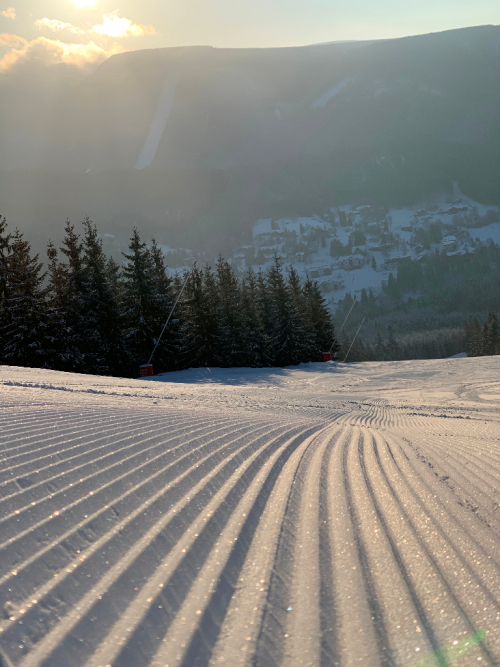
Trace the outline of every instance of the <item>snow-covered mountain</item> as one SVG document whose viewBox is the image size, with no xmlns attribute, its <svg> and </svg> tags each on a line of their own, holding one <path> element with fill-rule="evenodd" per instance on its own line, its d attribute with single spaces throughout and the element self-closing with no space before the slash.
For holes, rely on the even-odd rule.
<svg viewBox="0 0 500 667">
<path fill-rule="evenodd" d="M 67 216 L 76 221 L 87 213 L 110 235 L 138 225 L 146 235 L 155 233 L 163 243 L 211 248 L 226 253 L 236 244 L 250 243 L 252 226 L 260 218 L 276 219 L 321 213 L 328 207 L 348 204 L 392 207 L 413 205 L 425 195 L 451 186 L 455 180 L 466 195 L 482 203 L 499 203 L 500 106 L 500 27 L 488 26 L 394 40 L 328 44 L 296 48 L 260 49 L 170 48 L 114 55 L 84 80 L 54 90 L 52 101 L 37 104 L 29 101 L 25 84 L 21 94 L 12 78 L 0 80 L 1 209 L 11 222 L 42 236 L 56 235 Z"/>
</svg>

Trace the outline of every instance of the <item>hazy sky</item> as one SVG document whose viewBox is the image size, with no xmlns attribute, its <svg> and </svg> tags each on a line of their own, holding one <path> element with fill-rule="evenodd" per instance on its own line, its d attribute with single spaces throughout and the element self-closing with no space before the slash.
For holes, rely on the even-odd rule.
<svg viewBox="0 0 500 667">
<path fill-rule="evenodd" d="M 64 62 L 83 65 L 100 61 L 112 53 L 141 48 L 201 44 L 219 47 L 259 47 L 299 45 L 339 40 L 379 39 L 431 32 L 468 26 L 500 23 L 500 0 L 490 0 L 292 0 L 6 0 L 0 0 L 0 71 L 6 72 L 20 62 L 30 59 L 50 63 Z"/>
</svg>

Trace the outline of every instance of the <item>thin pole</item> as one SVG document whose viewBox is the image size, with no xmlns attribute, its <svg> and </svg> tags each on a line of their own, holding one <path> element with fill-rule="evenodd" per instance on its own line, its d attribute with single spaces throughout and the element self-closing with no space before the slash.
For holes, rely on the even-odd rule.
<svg viewBox="0 0 500 667">
<path fill-rule="evenodd" d="M 149 359 L 148 364 L 151 364 L 152 359 L 159 343 L 168 324 L 174 311 L 177 304 L 182 294 L 190 276 L 192 271 L 192 268 L 186 277 L 186 278 L 179 294 L 172 308 L 163 328 L 155 346 Z"/>
<path fill-rule="evenodd" d="M 357 297 L 355 297 L 352 305 L 348 314 L 347 315 L 341 328 L 337 335 L 339 337 L 348 319 L 357 300 Z M 332 343 L 332 345 L 330 349 L 330 353 L 331 353 L 337 339 L 337 337 L 335 337 Z"/>
<path fill-rule="evenodd" d="M 344 364 L 345 363 L 348 356 L 355 341 L 364 322 L 366 318 L 363 318 L 363 319 L 359 327 L 353 340 L 351 344 L 344 360 Z"/>
</svg>

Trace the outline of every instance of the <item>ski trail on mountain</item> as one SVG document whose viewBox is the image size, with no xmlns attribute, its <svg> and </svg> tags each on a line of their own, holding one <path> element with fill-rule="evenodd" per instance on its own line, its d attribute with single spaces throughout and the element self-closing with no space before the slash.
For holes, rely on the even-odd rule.
<svg viewBox="0 0 500 667">
<path fill-rule="evenodd" d="M 204 385 L 75 376 L 27 369 L 7 369 L 14 378 L 0 385 L 0 662 L 20 667 L 214 667 L 222 665 L 254 667 L 432 667 L 500 665 L 500 400 L 500 358 L 475 361 L 464 359 L 394 364 L 312 365 L 279 373 L 264 370 L 245 382 Z M 86 391 L 98 385 L 99 395 Z"/>
<path fill-rule="evenodd" d="M 150 165 L 153 161 L 155 157 L 174 104 L 174 97 L 178 77 L 174 77 L 174 80 L 167 82 L 160 95 L 155 113 L 147 136 L 143 147 L 135 165 L 135 169 L 141 170 Z"/>
</svg>

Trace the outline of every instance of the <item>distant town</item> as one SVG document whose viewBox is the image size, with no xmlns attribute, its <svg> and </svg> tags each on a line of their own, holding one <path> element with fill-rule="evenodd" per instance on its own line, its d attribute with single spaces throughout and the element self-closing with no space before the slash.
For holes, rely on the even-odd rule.
<svg viewBox="0 0 500 667">
<path fill-rule="evenodd" d="M 277 254 L 285 265 L 293 264 L 300 275 L 308 275 L 317 280 L 328 303 L 333 307 L 348 293 L 359 294 L 363 288 L 378 293 L 391 272 L 395 277 L 400 263 L 408 258 L 419 260 L 429 253 L 444 253 L 448 255 L 472 253 L 480 246 L 490 243 L 500 243 L 500 208 L 479 203 L 462 194 L 455 185 L 455 192 L 435 196 L 419 206 L 403 208 L 386 208 L 369 204 L 333 206 L 319 215 L 277 219 L 263 218 L 256 221 L 253 227 L 251 240 L 233 249 L 232 256 L 228 258 L 238 276 L 242 276 L 251 268 L 256 272 L 267 269 Z M 180 272 L 197 262 L 216 261 L 189 249 L 161 245 L 171 273 Z M 104 233 L 103 240 L 108 251 L 115 251 L 126 241 Z"/>
</svg>

